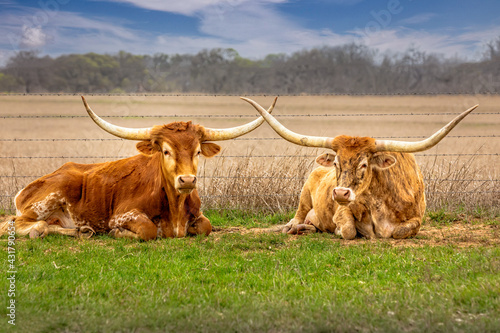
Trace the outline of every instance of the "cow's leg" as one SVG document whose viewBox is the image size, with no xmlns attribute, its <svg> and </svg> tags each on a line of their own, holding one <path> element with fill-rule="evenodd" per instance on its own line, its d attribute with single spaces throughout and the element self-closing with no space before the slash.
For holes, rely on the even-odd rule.
<svg viewBox="0 0 500 333">
<path fill-rule="evenodd" d="M 10 222 L 14 220 L 12 219 L 15 219 L 15 217 L 10 217 L 5 221 L 0 223 L 0 236 L 2 236 L 8 232 L 10 226 Z"/>
<path fill-rule="evenodd" d="M 315 212 L 312 208 L 307 214 L 303 222 L 298 224 L 292 225 L 291 229 L 286 233 L 291 234 L 306 234 L 313 233 L 317 232 L 317 228 L 315 226 L 317 223 L 317 217 Z"/>
<path fill-rule="evenodd" d="M 395 227 L 393 232 L 392 237 L 396 239 L 400 239 L 412 237 L 416 235 L 420 229 L 422 217 L 414 217 L 400 224 Z"/>
<path fill-rule="evenodd" d="M 355 223 L 356 228 L 359 233 L 365 237 L 371 239 L 376 238 L 376 234 L 375 233 L 374 228 L 370 214 L 366 213 L 367 214 L 363 214 L 362 218 L 360 220 L 356 220 Z"/>
<path fill-rule="evenodd" d="M 124 214 L 118 215 L 112 218 L 110 222 L 110 226 L 112 229 L 109 233 L 110 236 L 117 238 L 126 238 L 141 239 L 147 241 L 157 237 L 157 226 L 144 214 L 133 210 Z"/>
<path fill-rule="evenodd" d="M 24 215 L 14 217 L 15 221 L 15 226 L 16 234 L 20 236 L 24 236 L 29 235 L 29 237 L 33 239 L 36 238 L 42 238 L 49 234 L 49 228 L 47 222 L 43 220 L 36 220 L 36 218 L 31 217 L 28 215 L 22 214 Z"/>
<path fill-rule="evenodd" d="M 357 233 L 355 223 L 355 219 L 350 209 L 346 206 L 339 206 L 333 217 L 333 221 L 336 225 L 335 233 L 345 239 L 354 239 Z"/>
<path fill-rule="evenodd" d="M 293 226 L 303 224 L 309 212 L 313 209 L 313 205 L 312 200 L 309 189 L 305 185 L 301 193 L 299 204 L 298 208 L 295 215 L 293 219 L 288 222 L 284 227 L 282 231 L 284 233 L 289 233 Z"/>
<path fill-rule="evenodd" d="M 65 204 L 65 200 L 58 191 L 49 194 L 39 201 L 33 201 L 27 200 L 25 201 L 17 199 L 16 204 L 19 216 L 15 216 L 15 221 L 16 233 L 19 235 L 24 236 L 29 234 L 30 238 L 42 238 L 49 234 L 49 225 L 53 215 L 58 213 Z"/>
<path fill-rule="evenodd" d="M 69 236 L 77 238 L 87 239 L 92 237 L 95 233 L 94 229 L 88 226 L 84 226 L 75 228 L 66 228 L 59 226 L 61 225 L 53 224 L 49 224 L 49 234 L 55 234 Z"/>
<path fill-rule="evenodd" d="M 200 214 L 197 218 L 190 222 L 187 230 L 188 234 L 193 235 L 203 235 L 208 236 L 211 232 L 212 231 L 212 227 L 208 218 L 207 218 L 202 214 Z"/>
</svg>

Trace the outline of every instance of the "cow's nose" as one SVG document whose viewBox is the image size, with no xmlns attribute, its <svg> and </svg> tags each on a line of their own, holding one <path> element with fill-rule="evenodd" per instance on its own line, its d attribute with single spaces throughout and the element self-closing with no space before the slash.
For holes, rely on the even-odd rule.
<svg viewBox="0 0 500 333">
<path fill-rule="evenodd" d="M 179 176 L 179 182 L 182 186 L 191 185 L 195 185 L 197 180 L 198 179 L 194 176 Z"/>
<path fill-rule="evenodd" d="M 348 201 L 350 196 L 350 189 L 344 188 L 336 188 L 333 190 L 333 194 L 334 200 L 341 201 Z"/>
</svg>

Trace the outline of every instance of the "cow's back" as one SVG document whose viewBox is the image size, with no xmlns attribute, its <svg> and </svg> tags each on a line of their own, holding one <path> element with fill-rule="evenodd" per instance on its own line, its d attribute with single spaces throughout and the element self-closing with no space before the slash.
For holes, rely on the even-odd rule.
<svg viewBox="0 0 500 333">
<path fill-rule="evenodd" d="M 388 210 L 393 214 L 396 221 L 404 221 L 416 216 L 423 216 L 425 209 L 425 198 L 423 177 L 413 154 L 405 153 L 388 153 L 395 157 L 397 162 L 393 167 L 383 170 L 375 170 L 370 188 L 371 206 L 379 206 L 382 202 Z"/>
<path fill-rule="evenodd" d="M 70 162 L 68 162 L 55 171 L 34 181 L 21 190 L 16 197 L 15 202 L 18 211 L 19 211 L 33 203 L 41 201 L 46 197 L 52 194 L 57 194 L 66 198 L 76 200 L 81 196 L 82 190 L 82 182 L 84 173 L 91 169 L 99 166 L 101 164 L 81 164 Z"/>
</svg>

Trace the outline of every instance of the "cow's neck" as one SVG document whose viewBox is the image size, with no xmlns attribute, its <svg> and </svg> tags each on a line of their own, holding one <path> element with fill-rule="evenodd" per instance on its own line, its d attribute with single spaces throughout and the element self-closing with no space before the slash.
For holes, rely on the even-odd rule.
<svg viewBox="0 0 500 333">
<path fill-rule="evenodd" d="M 187 200 L 190 194 L 181 194 L 175 189 L 174 185 L 167 181 L 162 172 L 162 185 L 165 195 L 168 207 L 169 208 L 165 207 L 164 211 L 167 215 L 165 220 L 162 221 L 162 223 L 167 223 L 174 228 L 178 225 L 178 227 L 185 226 L 187 223 L 186 219 L 188 218 L 185 206 Z M 166 233 L 169 228 L 165 225 L 162 225 L 162 229 L 164 234 Z"/>
<path fill-rule="evenodd" d="M 184 212 L 185 210 L 185 202 L 189 194 L 179 194 L 175 188 L 169 184 L 163 187 L 166 195 L 169 207 L 169 212 L 172 218 L 173 217 L 178 216 L 180 212 Z"/>
</svg>

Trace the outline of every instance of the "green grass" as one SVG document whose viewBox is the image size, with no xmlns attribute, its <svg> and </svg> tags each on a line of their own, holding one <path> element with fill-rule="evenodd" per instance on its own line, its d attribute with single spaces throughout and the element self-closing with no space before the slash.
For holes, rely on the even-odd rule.
<svg viewBox="0 0 500 333">
<path fill-rule="evenodd" d="M 37 332 L 323 332 L 491 332 L 500 331 L 500 247 L 457 248 L 453 246 L 395 247 L 394 243 L 382 241 L 344 241 L 327 234 L 292 237 L 281 234 L 258 234 L 220 233 L 209 236 L 180 239 L 165 239 L 148 242 L 117 240 L 102 235 L 86 241 L 51 235 L 42 240 L 17 239 L 16 327 L 7 324 L 7 279 L 1 278 L 0 331 Z M 214 211 L 206 213 L 217 226 L 259 226 L 275 224 L 291 216 L 254 216 L 247 220 L 244 213 L 228 211 L 218 215 Z M 0 267 L 8 267 L 5 254 Z"/>
<path fill-rule="evenodd" d="M 264 228 L 279 224 L 286 224 L 289 220 L 293 218 L 295 212 L 268 214 L 256 212 L 236 210 L 207 210 L 203 213 L 211 222 L 214 227 L 235 226 L 250 228 Z"/>
<path fill-rule="evenodd" d="M 431 211 L 427 211 L 426 214 L 429 218 L 429 224 L 435 226 L 445 226 L 450 225 L 454 222 L 459 221 L 460 219 L 457 212 L 450 211 L 443 209 L 439 209 L 441 210 Z"/>
</svg>

